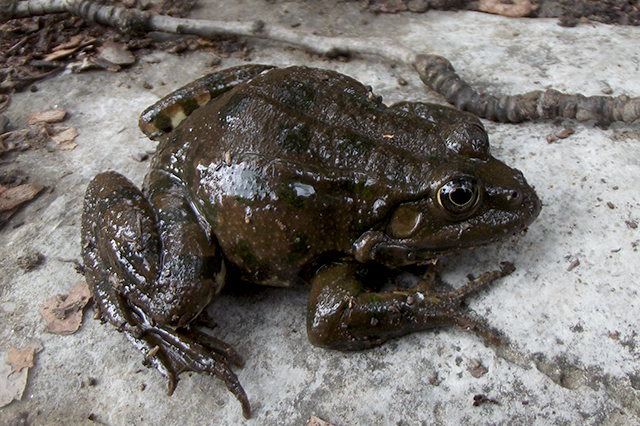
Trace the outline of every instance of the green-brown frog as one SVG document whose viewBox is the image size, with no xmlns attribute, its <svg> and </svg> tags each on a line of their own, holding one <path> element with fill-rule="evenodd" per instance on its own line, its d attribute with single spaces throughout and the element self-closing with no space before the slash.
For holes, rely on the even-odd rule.
<svg viewBox="0 0 640 426">
<path fill-rule="evenodd" d="M 455 291 L 435 292 L 431 286 L 434 260 L 440 255 L 492 242 L 525 229 L 539 214 L 541 203 L 520 172 L 491 157 L 487 134 L 478 118 L 448 107 L 421 103 L 401 103 L 388 107 L 368 88 L 353 79 L 333 71 L 300 67 L 279 69 L 259 64 L 234 68 L 206 76 L 166 97 L 143 113 L 139 125 L 149 136 L 162 138 L 141 191 L 115 171 L 97 175 L 87 189 L 82 220 L 82 251 L 87 279 L 102 316 L 116 326 L 144 353 L 146 363 L 155 366 L 168 378 L 171 392 L 180 371 L 203 372 L 218 376 L 241 403 L 246 418 L 251 413 L 248 399 L 230 366 L 242 366 L 242 359 L 231 347 L 190 325 L 228 280 L 228 276 L 261 284 L 286 286 L 299 282 L 311 283 L 307 322 L 309 340 L 316 345 L 344 350 L 358 350 L 378 345 L 391 337 L 448 324 L 462 325 L 488 337 L 489 333 L 458 307 L 464 298 L 512 270 L 491 271 Z M 402 280 L 405 286 L 386 291 L 381 284 Z"/>
</svg>

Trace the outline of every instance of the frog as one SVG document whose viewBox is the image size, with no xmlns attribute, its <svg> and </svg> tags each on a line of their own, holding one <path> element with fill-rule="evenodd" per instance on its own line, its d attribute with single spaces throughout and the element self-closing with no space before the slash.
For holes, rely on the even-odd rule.
<svg viewBox="0 0 640 426">
<path fill-rule="evenodd" d="M 240 402 L 244 418 L 252 415 L 249 400 L 234 370 L 245 365 L 241 354 L 198 324 L 201 314 L 224 286 L 242 282 L 274 286 L 310 285 L 306 331 L 312 345 L 344 351 L 369 349 L 404 334 L 446 326 L 460 326 L 490 341 L 495 335 L 463 306 L 463 301 L 515 269 L 509 262 L 456 288 L 435 289 L 438 259 L 482 246 L 525 231 L 541 211 L 541 201 L 521 173 L 491 155 L 488 134 L 479 118 L 445 105 L 406 101 L 387 106 L 372 88 L 336 71 L 299 66 L 282 68 L 251 64 L 211 73 L 166 96 L 143 112 L 138 123 L 144 134 L 159 141 L 141 188 L 116 171 L 101 172 L 88 184 L 82 213 L 81 242 L 85 275 L 101 318 L 117 327 L 143 354 L 145 364 L 167 376 L 171 395 L 181 372 L 190 371 L 217 376 Z"/>
</svg>

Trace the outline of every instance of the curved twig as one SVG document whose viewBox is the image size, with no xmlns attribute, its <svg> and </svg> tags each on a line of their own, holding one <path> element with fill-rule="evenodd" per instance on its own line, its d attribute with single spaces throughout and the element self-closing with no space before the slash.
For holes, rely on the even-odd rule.
<svg viewBox="0 0 640 426">
<path fill-rule="evenodd" d="M 585 121 L 592 120 L 608 123 L 619 121 L 630 123 L 640 118 L 640 98 L 630 98 L 623 95 L 615 97 L 605 96 L 595 96 L 589 97 L 579 94 L 564 94 L 556 90 L 534 91 L 519 95 L 497 97 L 477 92 L 457 74 L 449 61 L 445 58 L 434 55 L 419 55 L 414 65 L 424 83 L 445 97 L 447 101 L 462 109 L 481 117 L 495 121 L 515 123 L 543 118 L 548 119 L 560 117 Z"/>
</svg>

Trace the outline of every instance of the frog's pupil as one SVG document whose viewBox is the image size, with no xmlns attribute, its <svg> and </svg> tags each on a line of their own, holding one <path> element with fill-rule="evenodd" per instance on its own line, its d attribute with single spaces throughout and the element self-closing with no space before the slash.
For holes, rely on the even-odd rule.
<svg viewBox="0 0 640 426">
<path fill-rule="evenodd" d="M 470 189 L 464 188 L 459 187 L 452 190 L 449 195 L 450 200 L 457 206 L 463 206 L 471 201 L 473 197 L 473 193 Z"/>
</svg>

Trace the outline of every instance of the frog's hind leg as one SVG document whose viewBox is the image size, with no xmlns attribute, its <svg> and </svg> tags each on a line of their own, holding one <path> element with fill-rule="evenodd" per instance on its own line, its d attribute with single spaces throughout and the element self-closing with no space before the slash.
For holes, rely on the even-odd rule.
<svg viewBox="0 0 640 426">
<path fill-rule="evenodd" d="M 489 328 L 480 320 L 472 317 L 460 306 L 465 299 L 488 286 L 497 279 L 511 273 L 514 269 L 512 264 L 508 263 L 503 264 L 501 270 L 487 272 L 456 290 L 445 292 L 434 292 L 430 283 L 426 281 L 407 291 L 370 292 L 366 290 L 367 286 L 362 281 L 362 264 L 346 262 L 326 265 L 320 269 L 312 281 L 307 317 L 307 328 L 309 340 L 315 345 L 340 350 L 361 350 L 377 346 L 389 339 L 409 333 L 447 325 L 457 325 L 475 332 L 493 344 L 500 344 L 500 339 L 497 333 Z"/>
<path fill-rule="evenodd" d="M 202 372 L 219 378 L 241 403 L 245 417 L 250 415 L 249 400 L 230 366 L 243 366 L 242 358 L 227 344 L 187 326 L 199 314 L 222 287 L 224 280 L 224 265 L 215 245 L 198 224 L 197 218 L 186 200 L 182 186 L 161 172 L 153 172 L 149 181 L 150 200 L 127 179 L 113 171 L 97 175 L 87 188 L 82 219 L 82 252 L 85 269 L 85 275 L 101 317 L 115 325 L 145 356 L 145 364 L 156 368 L 169 379 L 169 394 L 173 391 L 178 375 L 184 371 Z"/>
<path fill-rule="evenodd" d="M 142 114 L 139 121 L 139 127 L 149 138 L 154 139 L 163 134 L 171 132 L 175 127 L 195 110 L 241 83 L 251 80 L 261 73 L 275 67 L 264 65 L 245 65 L 206 75 L 171 93 L 146 109 Z"/>
</svg>

